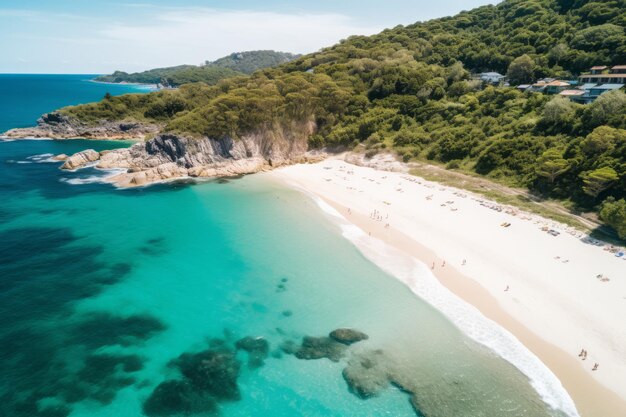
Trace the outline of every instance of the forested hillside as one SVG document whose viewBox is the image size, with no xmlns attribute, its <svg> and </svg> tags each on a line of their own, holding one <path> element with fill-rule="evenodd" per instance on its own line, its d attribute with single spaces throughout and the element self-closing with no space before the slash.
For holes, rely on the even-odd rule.
<svg viewBox="0 0 626 417">
<path fill-rule="evenodd" d="M 211 87 L 203 84 L 185 85 L 180 90 L 110 98 L 100 103 L 64 109 L 65 113 L 89 121 L 128 119 L 163 122 L 166 130 L 195 136 L 234 137 L 259 128 L 305 120 L 315 120 L 318 130 L 310 139 L 310 145 L 361 149 L 371 153 L 393 148 L 405 161 L 416 159 L 445 163 L 450 168 L 472 171 L 513 185 L 525 186 L 544 196 L 562 199 L 576 209 L 597 211 L 626 238 L 626 95 L 622 90 L 605 94 L 593 104 L 582 106 L 560 97 L 522 93 L 511 87 L 485 87 L 470 78 L 470 72 L 493 70 L 505 73 L 512 67 L 522 66 L 528 79 L 546 76 L 571 77 L 595 65 L 626 64 L 626 0 L 602 1 L 564 0 L 506 0 L 496 6 L 485 6 L 456 16 L 390 29 L 371 37 L 352 37 L 334 46 L 275 68 L 258 71 L 251 76 L 226 79 Z"/>
<path fill-rule="evenodd" d="M 123 82 L 152 84 L 163 83 L 173 86 L 196 82 L 203 82 L 210 85 L 216 84 L 219 80 L 239 75 L 250 74 L 257 70 L 276 66 L 291 61 L 299 56 L 294 54 L 274 51 L 250 51 L 235 53 L 212 62 L 208 61 L 203 66 L 187 65 L 154 69 L 142 72 L 130 74 L 122 71 L 117 71 L 110 75 L 98 76 L 95 81 L 119 83 Z"/>
<path fill-rule="evenodd" d="M 259 69 L 275 67 L 293 60 L 301 56 L 299 55 L 290 53 L 271 51 L 273 50 L 267 50 L 263 51 L 253 51 L 233 53 L 227 56 L 211 62 L 207 60 L 206 65 L 229 69 L 246 74 L 251 74 Z"/>
</svg>

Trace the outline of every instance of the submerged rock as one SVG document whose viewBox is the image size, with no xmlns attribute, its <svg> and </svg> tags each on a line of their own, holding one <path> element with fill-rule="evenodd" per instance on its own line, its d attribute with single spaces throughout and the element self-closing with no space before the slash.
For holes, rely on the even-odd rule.
<svg viewBox="0 0 626 417">
<path fill-rule="evenodd" d="M 72 170 L 83 167 L 88 164 L 96 161 L 100 159 L 100 154 L 96 151 L 92 149 L 87 150 L 76 153 L 70 157 L 66 158 L 65 162 L 61 168 L 64 169 Z"/>
<path fill-rule="evenodd" d="M 388 362 L 381 351 L 369 351 L 354 357 L 349 360 L 347 367 L 343 370 L 342 374 L 348 386 L 350 391 L 362 399 L 366 399 L 377 395 L 389 386 L 390 382 L 390 371 Z"/>
<path fill-rule="evenodd" d="M 329 335 L 332 339 L 338 342 L 343 344 L 348 345 L 368 339 L 370 337 L 364 333 L 354 329 L 345 328 L 341 328 L 332 331 Z"/>
<path fill-rule="evenodd" d="M 175 416 L 209 412 L 213 412 L 217 409 L 216 401 L 210 396 L 203 395 L 195 390 L 188 382 L 176 380 L 169 380 L 158 385 L 143 405 L 143 410 L 146 415 L 151 416 Z"/>
<path fill-rule="evenodd" d="M 268 358 L 269 350 L 269 343 L 264 337 L 251 337 L 249 336 L 236 341 L 236 348 L 246 351 L 249 355 L 248 364 L 250 368 L 257 368 L 264 365 L 264 359 Z"/>
<path fill-rule="evenodd" d="M 282 343 L 281 342 L 280 348 L 283 352 L 290 355 L 294 355 L 300 348 L 300 346 L 295 342 L 291 340 L 287 340 Z"/>
<path fill-rule="evenodd" d="M 240 394 L 237 382 L 240 369 L 240 363 L 236 360 L 234 352 L 222 349 L 218 350 L 208 350 L 193 354 L 186 353 L 180 356 L 174 363 L 180 370 L 182 374 L 195 390 L 211 395 L 220 400 L 240 400 Z"/>
<path fill-rule="evenodd" d="M 346 348 L 346 346 L 335 341 L 328 337 L 317 337 L 305 336 L 299 349 L 295 352 L 295 356 L 299 359 L 311 360 L 318 359 L 327 358 L 334 362 L 338 362 L 342 358 Z"/>
</svg>

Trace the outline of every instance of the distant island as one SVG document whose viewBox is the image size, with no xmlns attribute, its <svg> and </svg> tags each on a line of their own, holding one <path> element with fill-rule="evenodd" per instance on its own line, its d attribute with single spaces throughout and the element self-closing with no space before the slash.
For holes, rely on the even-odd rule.
<svg viewBox="0 0 626 417">
<path fill-rule="evenodd" d="M 201 65 L 182 65 L 171 67 L 161 68 L 135 73 L 128 73 L 121 71 L 116 71 L 112 74 L 99 76 L 93 80 L 98 82 L 117 83 L 160 84 L 169 87 L 174 87 L 189 83 L 200 82 L 212 85 L 225 78 L 251 74 L 257 70 L 277 66 L 291 61 L 301 56 L 296 54 L 266 50 L 255 51 L 237 52 L 213 61 L 207 61 Z"/>
</svg>

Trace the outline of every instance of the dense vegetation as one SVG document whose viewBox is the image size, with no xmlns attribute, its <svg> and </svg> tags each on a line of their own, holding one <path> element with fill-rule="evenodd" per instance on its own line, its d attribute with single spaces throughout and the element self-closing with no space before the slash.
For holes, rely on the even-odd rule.
<svg viewBox="0 0 626 417">
<path fill-rule="evenodd" d="M 351 37 L 337 45 L 274 68 L 256 72 L 252 76 L 229 78 L 211 86 L 202 84 L 186 85 L 176 91 L 110 98 L 97 104 L 69 108 L 63 111 L 94 123 L 102 119 L 131 119 L 162 122 L 167 130 L 199 136 L 236 136 L 260 128 L 306 120 L 316 121 L 319 130 L 310 140 L 311 146 L 357 148 L 372 153 L 391 148 L 405 160 L 420 159 L 445 163 L 447 167 L 472 171 L 510 184 L 527 187 L 544 196 L 566 200 L 572 207 L 598 211 L 601 217 L 626 238 L 626 94 L 621 91 L 607 93 L 591 105 L 582 106 L 559 97 L 517 92 L 514 88 L 486 87 L 471 79 L 470 73 L 493 69 L 524 81 L 544 76 L 570 77 L 597 64 L 626 64 L 626 0 L 598 1 L 568 0 L 506 0 L 496 6 L 486 6 L 450 17 L 387 30 L 373 37 Z"/>
<path fill-rule="evenodd" d="M 289 62 L 301 56 L 290 53 L 280 52 L 269 50 L 262 50 L 260 51 L 250 51 L 233 53 L 227 56 L 214 61 L 206 61 L 205 65 L 209 66 L 213 66 L 230 69 L 245 74 L 251 74 L 260 69 L 274 67 Z"/>
<path fill-rule="evenodd" d="M 208 61 L 203 66 L 187 65 L 154 69 L 142 72 L 130 74 L 122 71 L 116 71 L 112 74 L 97 77 L 95 81 L 119 83 L 123 82 L 153 84 L 161 83 L 173 86 L 196 82 L 203 82 L 210 85 L 216 84 L 219 80 L 235 76 L 252 73 L 257 70 L 276 66 L 291 61 L 299 56 L 288 53 L 272 51 L 248 51 L 235 53 L 212 62 Z"/>
</svg>

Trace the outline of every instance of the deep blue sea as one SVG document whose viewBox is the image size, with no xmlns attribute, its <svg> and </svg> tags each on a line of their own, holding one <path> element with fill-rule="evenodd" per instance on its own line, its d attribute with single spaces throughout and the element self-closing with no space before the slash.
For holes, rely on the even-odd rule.
<svg viewBox="0 0 626 417">
<path fill-rule="evenodd" d="M 92 168 L 73 172 L 62 171 L 49 156 L 91 148 L 99 150 L 130 145 L 123 141 L 0 141 L 0 417 L 260 416 L 521 417 L 562 416 L 546 406 L 523 374 L 489 350 L 467 338 L 448 319 L 365 258 L 309 197 L 259 176 L 194 184 L 172 183 L 121 191 L 98 181 L 105 173 Z M 54 89 L 48 76 L 0 76 L 0 126 L 7 128 L 32 124 L 40 112 L 52 110 L 56 105 L 94 100 L 116 87 L 88 83 L 75 76 L 54 76 Z M 370 337 L 346 349 L 328 341 L 328 332 L 339 327 L 358 328 Z M 358 380 L 360 389 L 350 390 L 345 378 Z M 414 399 L 398 385 L 412 387 Z M 369 398 L 363 392 L 377 391 Z"/>
<path fill-rule="evenodd" d="M 64 75 L 0 74 L 0 133 L 12 128 L 33 126 L 42 114 L 65 106 L 100 101 L 107 92 L 113 95 L 117 95 L 136 92 L 145 92 L 150 90 L 150 86 L 112 84 L 95 83 L 91 81 L 96 75 Z"/>
</svg>

